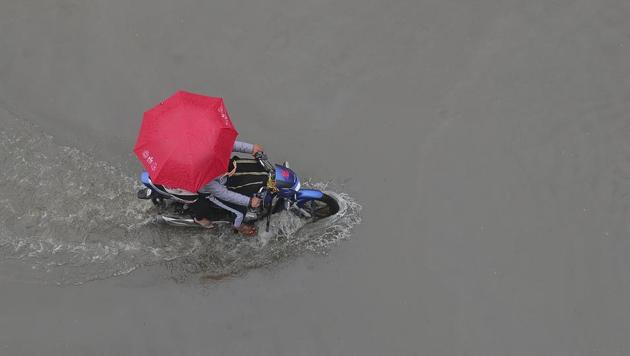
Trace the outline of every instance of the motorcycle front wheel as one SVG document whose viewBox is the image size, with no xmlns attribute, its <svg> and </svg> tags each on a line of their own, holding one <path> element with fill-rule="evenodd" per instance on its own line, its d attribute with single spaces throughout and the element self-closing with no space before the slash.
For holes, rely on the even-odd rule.
<svg viewBox="0 0 630 356">
<path fill-rule="evenodd" d="M 302 209 L 309 213 L 314 220 L 318 220 L 323 219 L 338 213 L 340 209 L 339 205 L 336 199 L 326 194 L 323 194 L 322 198 L 310 200 L 306 202 L 302 205 Z"/>
</svg>

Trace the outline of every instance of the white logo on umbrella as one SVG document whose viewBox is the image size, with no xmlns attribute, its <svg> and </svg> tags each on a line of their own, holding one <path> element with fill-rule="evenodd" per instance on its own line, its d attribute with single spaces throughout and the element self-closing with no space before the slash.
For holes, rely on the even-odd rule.
<svg viewBox="0 0 630 356">
<path fill-rule="evenodd" d="M 156 163 L 154 158 L 147 149 L 142 152 L 142 155 L 145 160 L 152 171 L 155 171 L 157 168 L 157 163 Z"/>
</svg>

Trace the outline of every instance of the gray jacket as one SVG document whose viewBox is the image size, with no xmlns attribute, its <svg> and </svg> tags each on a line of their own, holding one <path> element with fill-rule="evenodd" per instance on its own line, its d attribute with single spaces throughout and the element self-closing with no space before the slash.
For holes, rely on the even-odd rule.
<svg viewBox="0 0 630 356">
<path fill-rule="evenodd" d="M 199 189 L 199 193 L 212 195 L 214 197 L 220 200 L 242 206 L 249 206 L 250 202 L 250 197 L 228 190 L 225 185 L 227 178 L 224 174 L 223 176 L 218 177 L 211 181 L 201 188 Z M 253 144 L 237 141 L 235 141 L 232 152 L 247 153 L 251 154 L 253 150 Z"/>
</svg>

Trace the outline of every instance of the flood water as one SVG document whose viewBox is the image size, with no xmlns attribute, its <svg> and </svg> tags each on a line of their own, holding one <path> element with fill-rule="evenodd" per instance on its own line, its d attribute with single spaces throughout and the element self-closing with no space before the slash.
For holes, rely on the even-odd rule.
<svg viewBox="0 0 630 356">
<path fill-rule="evenodd" d="M 145 266 L 162 265 L 169 269 L 177 280 L 193 277 L 233 276 L 304 252 L 326 252 L 329 246 L 350 235 L 351 228 L 360 221 L 360 205 L 346 194 L 331 191 L 333 184 L 306 182 L 309 186 L 330 192 L 340 203 L 340 212 L 333 217 L 308 225 L 301 219 L 287 212 L 273 217 L 272 236 L 255 239 L 243 238 L 224 228 L 212 230 L 173 228 L 160 223 L 156 216 L 156 210 L 149 202 L 138 200 L 132 192 L 142 187 L 137 178 L 128 176 L 120 170 L 103 161 L 99 161 L 77 149 L 56 145 L 51 137 L 37 132 L 37 127 L 6 115 L 10 118 L 2 122 L 3 129 L 1 138 L 3 167 L 2 176 L 2 244 L 3 259 L 23 262 L 39 273 L 34 274 L 41 282 L 60 284 L 81 284 L 92 280 L 123 276 Z"/>
<path fill-rule="evenodd" d="M 314 1 L 222 2 L 154 0 L 29 1 L 1 0 L 0 13 L 0 355 L 248 355 L 627 355 L 628 349 L 630 278 L 630 116 L 630 3 L 621 0 L 587 1 Z M 154 221 L 151 205 L 135 198 L 141 167 L 131 152 L 143 112 L 178 89 L 223 97 L 242 140 L 262 144 L 273 160 L 286 161 L 309 184 L 334 194 L 342 203 L 342 212 L 336 218 L 311 226 L 286 214 L 274 220 L 271 227 L 282 239 L 245 239 L 225 230 L 209 231 L 168 227 Z"/>
</svg>

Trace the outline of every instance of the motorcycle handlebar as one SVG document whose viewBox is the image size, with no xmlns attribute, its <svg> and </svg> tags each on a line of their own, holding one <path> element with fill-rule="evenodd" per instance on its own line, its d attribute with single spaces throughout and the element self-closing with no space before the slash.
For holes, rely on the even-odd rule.
<svg viewBox="0 0 630 356">
<path fill-rule="evenodd" d="M 258 152 L 253 156 L 271 173 L 275 171 L 275 170 L 274 166 L 269 162 L 268 157 L 264 152 Z"/>
<path fill-rule="evenodd" d="M 261 160 L 268 160 L 268 159 L 267 155 L 263 152 L 257 152 L 254 156 L 256 159 Z"/>
</svg>

